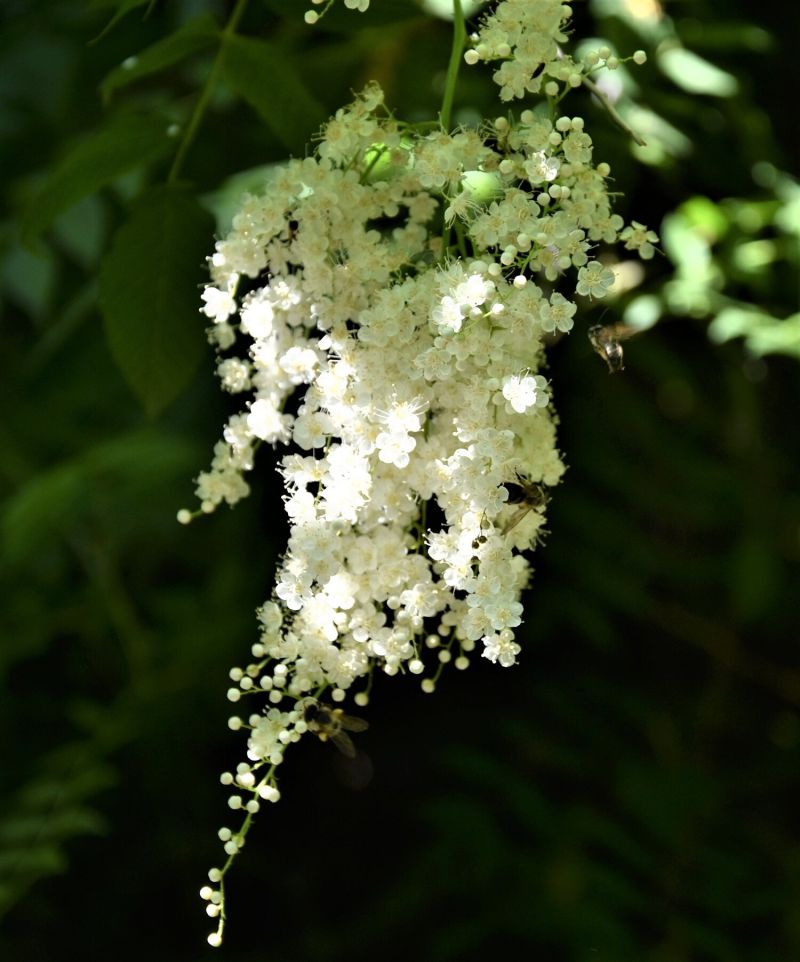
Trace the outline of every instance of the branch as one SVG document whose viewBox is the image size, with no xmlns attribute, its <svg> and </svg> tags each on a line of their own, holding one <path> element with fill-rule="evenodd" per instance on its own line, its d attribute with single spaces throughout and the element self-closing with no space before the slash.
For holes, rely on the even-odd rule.
<svg viewBox="0 0 800 962">
<path fill-rule="evenodd" d="M 581 79 L 582 84 L 594 94 L 608 112 L 614 122 L 632 138 L 636 144 L 643 147 L 646 146 L 646 141 L 637 134 L 624 120 L 617 111 L 607 95 L 587 76 L 583 75 Z"/>
</svg>

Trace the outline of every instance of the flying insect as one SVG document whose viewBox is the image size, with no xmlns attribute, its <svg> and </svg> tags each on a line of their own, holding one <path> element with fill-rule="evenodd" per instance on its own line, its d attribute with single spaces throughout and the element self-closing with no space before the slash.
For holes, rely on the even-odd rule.
<svg viewBox="0 0 800 962">
<path fill-rule="evenodd" d="M 611 374 L 624 371 L 624 356 L 622 342 L 640 332 L 624 324 L 614 324 L 605 326 L 597 325 L 590 327 L 587 332 L 592 348 L 606 363 Z"/>
<path fill-rule="evenodd" d="M 322 702 L 309 701 L 304 708 L 304 717 L 309 730 L 316 734 L 321 741 L 330 741 L 344 755 L 349 758 L 356 758 L 356 748 L 347 732 L 361 732 L 368 728 L 368 722 L 364 719 L 346 714 L 343 710 Z"/>
</svg>

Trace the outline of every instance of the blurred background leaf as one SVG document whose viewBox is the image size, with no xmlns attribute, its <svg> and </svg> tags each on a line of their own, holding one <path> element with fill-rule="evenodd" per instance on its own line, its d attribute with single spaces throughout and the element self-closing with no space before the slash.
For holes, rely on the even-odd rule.
<svg viewBox="0 0 800 962">
<path fill-rule="evenodd" d="M 200 362 L 206 346 L 201 336 L 202 321 L 192 297 L 204 281 L 203 262 L 207 238 L 213 231 L 213 220 L 188 192 L 169 186 L 152 189 L 139 199 L 129 220 L 119 229 L 101 266 L 99 277 L 99 300 L 110 350 L 121 372 L 149 415 L 155 415 L 183 391 Z"/>
</svg>

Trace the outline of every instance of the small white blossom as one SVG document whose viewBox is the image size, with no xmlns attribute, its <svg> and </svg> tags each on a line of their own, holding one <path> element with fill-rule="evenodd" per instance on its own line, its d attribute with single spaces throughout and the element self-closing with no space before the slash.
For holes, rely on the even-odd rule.
<svg viewBox="0 0 800 962">
<path fill-rule="evenodd" d="M 526 375 L 514 375 L 504 379 L 502 393 L 510 406 L 516 413 L 522 414 L 531 407 L 546 407 L 549 399 L 546 391 L 547 383 L 545 378 L 540 375 L 524 374 Z"/>
<path fill-rule="evenodd" d="M 614 272 L 596 260 L 579 270 L 576 290 L 578 294 L 594 298 L 602 298 L 606 296 L 613 285 L 615 280 Z"/>
<path fill-rule="evenodd" d="M 205 315 L 216 323 L 225 322 L 236 310 L 236 303 L 234 297 L 226 290 L 222 290 L 209 285 L 201 294 L 204 305 L 202 311 Z"/>
<path fill-rule="evenodd" d="M 574 325 L 573 317 L 577 309 L 576 305 L 570 302 L 559 292 L 552 294 L 549 301 L 543 301 L 540 310 L 540 323 L 543 330 L 549 333 L 555 332 L 557 330 L 563 333 L 568 333 Z"/>
<path fill-rule="evenodd" d="M 636 251 L 643 260 L 653 259 L 655 251 L 654 245 L 660 239 L 656 233 L 647 229 L 645 225 L 632 221 L 630 226 L 626 227 L 620 234 L 620 240 L 624 242 L 625 249 Z"/>
<path fill-rule="evenodd" d="M 223 360 L 218 364 L 217 371 L 222 383 L 223 388 L 230 393 L 238 393 L 250 389 L 250 366 L 239 358 L 229 358 Z"/>
<path fill-rule="evenodd" d="M 483 637 L 484 648 L 481 655 L 493 663 L 499 662 L 502 667 L 512 667 L 516 662 L 516 657 L 521 650 L 520 646 L 513 641 L 513 636 L 511 632 L 501 631 L 499 633 Z"/>
</svg>

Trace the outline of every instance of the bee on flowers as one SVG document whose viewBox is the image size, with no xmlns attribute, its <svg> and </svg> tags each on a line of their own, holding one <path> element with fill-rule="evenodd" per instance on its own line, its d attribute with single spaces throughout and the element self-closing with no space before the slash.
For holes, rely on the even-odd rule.
<svg viewBox="0 0 800 962">
<path fill-rule="evenodd" d="M 505 486 L 509 493 L 508 504 L 518 506 L 516 511 L 510 517 L 504 526 L 501 534 L 506 535 L 522 521 L 531 510 L 542 508 L 548 503 L 549 498 L 543 485 L 534 482 L 517 472 L 516 477 L 516 482 L 506 482 Z"/>
</svg>

